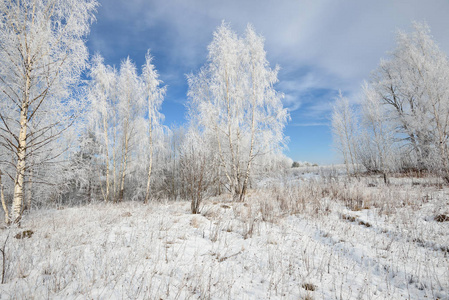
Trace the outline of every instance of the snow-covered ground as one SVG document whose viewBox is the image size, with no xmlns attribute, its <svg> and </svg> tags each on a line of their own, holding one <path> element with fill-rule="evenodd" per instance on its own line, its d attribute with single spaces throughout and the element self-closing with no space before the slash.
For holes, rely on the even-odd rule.
<svg viewBox="0 0 449 300">
<path fill-rule="evenodd" d="M 5 245 L 5 267 L 4 284 L 0 284 L 0 299 L 197 299 L 449 299 L 449 222 L 437 222 L 434 217 L 448 212 L 449 202 L 448 189 L 414 184 L 407 187 L 395 186 L 387 188 L 372 185 L 364 189 L 371 194 L 372 203 L 363 203 L 361 207 L 347 206 L 348 202 L 334 200 L 329 197 L 330 189 L 313 187 L 315 183 L 304 184 L 294 192 L 287 192 L 280 187 L 250 192 L 246 203 L 232 203 L 226 197 L 212 198 L 206 202 L 200 215 L 189 214 L 190 204 L 185 202 L 154 203 L 146 205 L 136 202 L 127 202 L 119 204 L 94 204 L 80 207 L 33 210 L 25 216 L 21 228 L 0 228 L 0 249 Z M 391 203 L 382 202 L 373 195 L 382 195 L 384 201 L 390 195 Z M 348 190 L 358 186 L 342 183 Z M 24 230 L 32 230 L 21 239 Z"/>
</svg>

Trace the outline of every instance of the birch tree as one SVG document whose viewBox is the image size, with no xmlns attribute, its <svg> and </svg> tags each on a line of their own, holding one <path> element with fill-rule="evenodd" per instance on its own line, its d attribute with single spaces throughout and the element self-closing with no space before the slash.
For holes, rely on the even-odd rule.
<svg viewBox="0 0 449 300">
<path fill-rule="evenodd" d="M 213 152 L 209 148 L 210 144 L 203 140 L 199 131 L 192 125 L 187 133 L 181 147 L 180 164 L 180 170 L 182 181 L 185 182 L 186 188 L 186 195 L 191 203 L 191 210 L 192 214 L 196 214 L 200 213 L 200 207 L 209 190 L 210 187 L 214 180 L 214 168 L 212 168 L 214 157 Z"/>
<path fill-rule="evenodd" d="M 135 66 L 128 57 L 121 63 L 119 76 L 117 85 L 118 109 L 119 109 L 118 113 L 121 124 L 120 129 L 121 137 L 120 152 L 121 156 L 119 173 L 118 189 L 119 189 L 117 201 L 121 202 L 124 198 L 125 184 L 125 179 L 128 172 L 128 166 L 131 155 L 131 149 L 133 145 L 136 130 L 134 121 L 138 115 L 139 106 L 138 105 L 139 101 L 142 101 L 138 75 Z"/>
<path fill-rule="evenodd" d="M 343 96 L 341 91 L 333 107 L 331 122 L 334 144 L 337 150 L 342 154 L 346 168 L 347 174 L 349 175 L 357 172 L 356 162 L 357 162 L 355 146 L 356 140 L 356 115 L 347 98 Z"/>
<path fill-rule="evenodd" d="M 188 76 L 190 104 L 190 115 L 203 129 L 205 136 L 212 137 L 215 141 L 217 154 L 219 158 L 221 168 L 227 179 L 227 187 L 235 200 L 243 201 L 251 171 L 251 167 L 255 157 L 274 151 L 284 142 L 283 130 L 288 118 L 287 110 L 283 108 L 281 100 L 283 95 L 274 89 L 274 85 L 277 81 L 278 68 L 271 69 L 266 57 L 263 37 L 256 34 L 252 26 L 248 26 L 243 38 L 238 37 L 225 22 L 215 31 L 213 40 L 209 47 L 209 55 L 208 62 L 197 75 Z"/>
<path fill-rule="evenodd" d="M 100 147 L 103 156 L 105 175 L 105 188 L 102 187 L 103 200 L 107 203 L 110 198 L 111 180 L 111 168 L 110 163 L 111 157 L 110 153 L 111 143 L 110 131 L 114 126 L 113 122 L 116 111 L 115 107 L 117 103 L 116 97 L 117 73 L 115 69 L 109 66 L 105 66 L 103 58 L 98 54 L 92 59 L 91 76 L 92 82 L 90 87 L 89 96 L 91 107 L 92 107 L 90 121 L 92 123 L 93 131 L 103 137 L 98 137 L 98 140 L 103 142 Z M 99 169 L 98 174 L 103 173 Z"/>
<path fill-rule="evenodd" d="M 90 125 L 85 134 L 92 133 L 99 152 L 96 155 L 98 174 L 104 183 L 100 186 L 104 200 L 123 201 L 128 175 L 133 175 L 131 198 L 149 200 L 151 182 L 154 166 L 154 154 L 163 147 L 165 129 L 162 124 L 163 116 L 160 111 L 166 88 L 160 86 L 162 82 L 157 71 L 152 63 L 152 58 L 148 50 L 146 57 L 146 61 L 142 68 L 142 74 L 138 74 L 136 67 L 129 57 L 122 62 L 118 71 L 114 68 L 104 64 L 103 58 L 97 54 L 93 59 L 93 65 L 91 69 L 91 82 L 89 90 L 90 108 Z M 141 173 L 145 168 L 145 174 Z"/>
<path fill-rule="evenodd" d="M 143 86 L 144 97 L 147 99 L 146 103 L 148 123 L 148 145 L 149 149 L 147 181 L 145 193 L 145 198 L 144 202 L 147 203 L 150 198 L 150 190 L 151 178 L 153 167 L 153 160 L 155 144 L 154 138 L 163 134 L 162 124 L 163 116 L 160 112 L 161 107 L 166 90 L 166 87 L 159 87 L 163 82 L 159 79 L 159 75 L 152 62 L 153 59 L 148 50 L 146 57 L 145 65 L 142 68 L 142 72 L 141 79 Z"/>
<path fill-rule="evenodd" d="M 264 38 L 256 34 L 254 28 L 249 24 L 245 32 L 244 45 L 244 53 L 243 65 L 248 77 L 246 82 L 247 86 L 246 96 L 249 100 L 243 102 L 243 118 L 250 121 L 249 127 L 247 131 L 250 132 L 249 151 L 244 168 L 243 183 L 240 192 L 240 201 L 242 201 L 248 187 L 248 183 L 254 159 L 259 156 L 271 154 L 280 148 L 278 147 L 285 142 L 283 132 L 286 123 L 289 117 L 286 109 L 283 108 L 282 99 L 284 95 L 274 90 L 274 84 L 278 82 L 277 74 L 279 70 L 279 66 L 272 70 L 266 57 L 266 53 L 264 49 Z"/>
<path fill-rule="evenodd" d="M 95 0 L 70 0 L 64 1 L 46 0 L 24 1 L 10 1 L 2 0 L 0 5 L 0 79 L 2 108 L 0 113 L 2 146 L 13 154 L 14 174 L 8 174 L 14 183 L 12 214 L 12 222 L 17 223 L 21 220 L 25 183 L 24 178 L 28 168 L 27 159 L 32 150 L 36 151 L 55 141 L 60 133 L 72 123 L 73 116 L 73 90 L 77 85 L 80 74 L 87 64 L 88 52 L 84 43 L 84 37 L 89 31 L 90 24 L 94 18 L 93 14 L 98 4 Z M 36 122 L 36 128 L 31 132 L 27 129 L 43 108 L 48 107 L 47 115 L 54 113 L 53 118 L 42 118 L 42 122 Z M 56 105 L 62 102 L 67 105 Z"/>
<path fill-rule="evenodd" d="M 383 174 L 385 183 L 388 181 L 387 176 L 389 172 L 395 169 L 397 160 L 395 156 L 400 150 L 396 145 L 397 139 L 395 135 L 395 128 L 394 121 L 390 119 L 383 103 L 380 97 L 372 87 L 365 83 L 363 87 L 363 93 L 364 97 L 361 104 L 361 123 L 363 130 L 358 138 L 360 142 L 356 152 L 358 159 L 365 167 L 368 171 L 377 171 Z"/>
<path fill-rule="evenodd" d="M 446 54 L 440 50 L 430 34 L 430 29 L 426 24 L 414 23 L 414 32 L 410 33 L 398 32 L 397 45 L 388 58 L 381 61 L 371 80 L 371 85 L 398 124 L 396 133 L 405 137 L 404 142 L 411 150 L 417 158 L 416 166 L 420 169 L 440 170 L 449 183 L 449 155 L 448 148 L 449 126 L 449 62 Z"/>
</svg>

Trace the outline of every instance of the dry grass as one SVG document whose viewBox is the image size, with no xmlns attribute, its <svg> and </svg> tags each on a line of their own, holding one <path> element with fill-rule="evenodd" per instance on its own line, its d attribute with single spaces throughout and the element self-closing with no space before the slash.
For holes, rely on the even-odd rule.
<svg viewBox="0 0 449 300">
<path fill-rule="evenodd" d="M 31 211 L 24 219 L 24 228 L 32 228 L 34 234 L 29 238 L 9 240 L 5 248 L 5 284 L 0 285 L 0 299 L 42 298 L 147 299 L 352 299 L 389 298 L 443 298 L 449 292 L 448 253 L 447 190 L 440 190 L 430 186 L 395 183 L 387 186 L 375 178 L 317 178 L 293 181 L 277 180 L 262 188 L 251 191 L 245 203 L 232 203 L 226 195 L 205 201 L 201 214 L 191 216 L 189 202 L 156 203 L 145 206 L 139 203 L 101 204 L 58 210 Z M 0 231 L 0 242 L 17 234 L 23 235 L 23 230 L 6 228 Z"/>
</svg>

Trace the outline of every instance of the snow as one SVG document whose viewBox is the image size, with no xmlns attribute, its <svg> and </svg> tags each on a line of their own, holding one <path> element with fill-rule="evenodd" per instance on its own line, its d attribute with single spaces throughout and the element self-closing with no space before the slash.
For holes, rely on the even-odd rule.
<svg viewBox="0 0 449 300">
<path fill-rule="evenodd" d="M 448 190 L 417 186 L 393 186 L 388 189 L 400 189 L 403 195 L 409 195 L 410 202 L 405 206 L 392 197 L 389 210 L 374 205 L 366 209 L 352 210 L 342 202 L 323 197 L 316 203 L 307 203 L 306 208 L 293 214 L 281 209 L 282 190 L 267 190 L 251 191 L 245 203 L 230 202 L 226 196 L 209 199 L 202 208 L 202 214 L 190 215 L 190 202 L 151 203 L 147 205 L 137 202 L 114 204 L 99 203 L 85 206 L 34 210 L 25 215 L 21 228 L 0 228 L 0 248 L 8 236 L 5 248 L 5 283 L 0 285 L 0 299 L 37 298 L 70 299 L 339 299 L 449 299 L 449 222 L 436 222 L 433 217 L 436 213 L 445 213 L 449 203 Z M 16 234 L 29 229 L 35 233 L 29 238 L 17 239 Z M 372 191 L 384 191 L 385 187 L 371 187 Z"/>
</svg>

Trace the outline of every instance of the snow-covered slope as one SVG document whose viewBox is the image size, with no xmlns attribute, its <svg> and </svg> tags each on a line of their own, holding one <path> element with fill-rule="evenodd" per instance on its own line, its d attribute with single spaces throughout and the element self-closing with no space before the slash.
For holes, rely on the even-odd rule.
<svg viewBox="0 0 449 300">
<path fill-rule="evenodd" d="M 246 203 L 232 203 L 223 198 L 214 198 L 206 203 L 200 216 L 189 214 L 190 205 L 186 202 L 156 203 L 147 205 L 135 202 L 116 204 L 96 204 L 80 207 L 31 211 L 24 219 L 22 228 L 0 229 L 0 249 L 8 237 L 5 248 L 5 283 L 0 285 L 0 299 L 206 299 L 449 299 L 449 222 L 434 221 L 435 208 L 448 207 L 442 191 L 439 198 L 420 200 L 420 206 L 404 205 L 387 214 L 374 207 L 353 211 L 344 206 L 341 202 L 323 198 L 318 209 L 309 209 L 293 214 L 283 212 L 281 201 L 272 193 L 252 193 Z M 31 237 L 15 238 L 25 230 L 32 230 Z"/>
</svg>

